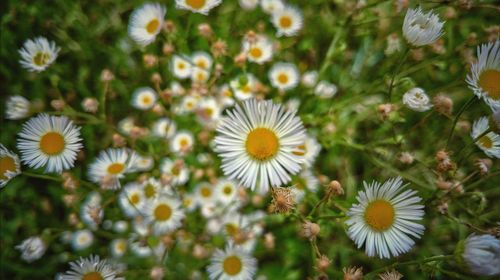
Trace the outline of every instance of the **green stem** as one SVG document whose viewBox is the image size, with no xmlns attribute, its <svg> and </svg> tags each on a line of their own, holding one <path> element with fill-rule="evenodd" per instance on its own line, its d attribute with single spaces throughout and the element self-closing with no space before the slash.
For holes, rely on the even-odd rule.
<svg viewBox="0 0 500 280">
<path fill-rule="evenodd" d="M 62 180 L 62 178 L 54 177 L 48 175 L 33 173 L 25 171 L 24 171 L 21 173 L 29 177 L 42 179 L 54 181 L 59 182 L 63 181 Z"/>
<path fill-rule="evenodd" d="M 410 48 L 408 48 L 403 54 L 398 65 L 391 78 L 391 81 L 389 87 L 388 95 L 389 97 L 389 101 L 393 100 L 392 99 L 392 92 L 394 87 L 394 83 L 396 75 L 399 73 L 400 69 L 404 63 L 410 50 Z"/>
<path fill-rule="evenodd" d="M 399 266 L 411 265 L 428 263 L 428 262 L 444 260 L 449 259 L 451 259 L 455 256 L 451 255 L 440 255 L 436 256 L 430 257 L 420 260 L 418 260 L 403 262 L 396 262 L 388 266 L 384 267 L 374 270 L 364 276 L 367 278 L 373 276 L 379 273 L 393 269 Z"/>
<path fill-rule="evenodd" d="M 449 134 L 446 145 L 446 149 L 448 149 L 448 147 L 453 135 L 455 127 L 460 117 L 466 109 L 470 106 L 476 101 L 478 100 L 477 96 L 475 95 L 467 101 L 460 109 L 455 118 L 453 122 L 452 127 Z"/>
</svg>

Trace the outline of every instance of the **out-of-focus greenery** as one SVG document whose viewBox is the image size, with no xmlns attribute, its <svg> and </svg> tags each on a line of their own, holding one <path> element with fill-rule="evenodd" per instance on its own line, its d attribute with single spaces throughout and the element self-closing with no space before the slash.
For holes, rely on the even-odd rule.
<svg viewBox="0 0 500 280">
<path fill-rule="evenodd" d="M 301 101 L 300 115 L 310 133 L 317 136 L 323 148 L 314 168 L 315 172 L 340 181 L 346 192 L 345 197 L 336 198 L 334 202 L 348 209 L 355 200 L 356 192 L 362 188 L 362 181 L 382 180 L 399 175 L 426 200 L 425 233 L 410 252 L 395 259 L 383 260 L 367 257 L 348 237 L 341 219 L 317 219 L 322 229 L 317 241 L 319 250 L 333 261 L 327 272 L 331 279 L 341 279 L 343 266 L 362 266 L 365 273 L 399 262 L 418 260 L 437 255 L 452 254 L 457 242 L 476 230 L 493 228 L 500 218 L 500 179 L 497 160 L 488 176 L 475 175 L 464 183 L 465 195 L 450 195 L 448 211 L 458 222 L 439 213 L 434 154 L 444 148 L 454 115 L 445 116 L 434 111 L 419 113 L 405 109 L 400 100 L 404 92 L 415 86 L 423 88 L 431 97 L 443 92 L 453 99 L 455 112 L 473 95 L 464 82 L 470 65 L 464 57 L 469 52 L 474 55 L 476 46 L 487 41 L 486 27 L 500 23 L 497 11 L 486 5 L 494 5 L 494 1 L 482 1 L 470 9 L 463 9 L 459 4 L 440 1 L 416 1 L 426 9 L 433 9 L 442 16 L 452 7 L 457 15 L 445 21 L 444 54 L 437 54 L 428 47 L 422 48 L 422 60 L 409 59 L 402 67 L 393 99 L 400 108 L 384 121 L 377 114 L 377 105 L 387 102 L 388 82 L 400 60 L 401 52 L 388 56 L 384 54 L 387 35 L 397 33 L 404 48 L 406 44 L 400 33 L 405 11 L 396 14 L 393 1 L 367 1 L 366 7 L 351 15 L 349 1 L 287 1 L 300 7 L 305 17 L 304 27 L 299 36 L 276 39 L 281 44 L 272 61 L 295 62 L 302 71 L 320 69 L 326 64 L 323 78 L 338 85 L 339 91 L 332 99 L 319 99 L 301 86 L 282 95 L 273 90 L 265 97 L 280 103 L 295 97 Z M 49 101 L 62 97 L 70 106 L 80 111 L 83 97 L 100 97 L 104 89 L 99 77 L 103 69 L 110 69 L 115 75 L 107 104 L 107 122 L 112 125 L 127 116 L 133 116 L 143 124 L 149 124 L 156 115 L 130 109 L 130 95 L 136 87 L 152 84 L 149 77 L 157 71 L 163 77 L 162 87 L 167 87 L 173 79 L 168 66 L 169 58 L 162 53 L 162 44 L 168 36 L 176 46 L 176 52 L 189 53 L 198 50 L 210 51 L 210 42 L 198 35 L 197 25 L 209 22 L 217 37 L 227 41 L 229 56 L 217 60 L 225 67 L 219 83 L 227 82 L 244 71 L 233 65 L 233 57 L 240 52 L 242 38 L 247 31 L 254 30 L 274 36 L 275 31 L 263 10 L 243 11 L 236 2 L 228 0 L 205 16 L 175 9 L 174 1 L 159 1 L 167 6 L 166 18 L 175 24 L 176 34 L 158 36 L 156 42 L 142 49 L 133 43 L 126 34 L 130 12 L 144 2 L 111 0 L 79 1 L 56 0 L 46 1 L 29 1 L 7 0 L 2 4 L 0 65 L 1 127 L 0 143 L 15 151 L 16 136 L 24 121 L 8 121 L 3 118 L 5 98 L 18 93 L 30 100 L 40 100 L 46 111 L 53 111 Z M 69 213 L 79 212 L 78 205 L 68 209 L 60 199 L 65 192 L 60 182 L 26 176 L 21 174 L 0 191 L 1 218 L 0 235 L 0 279 L 52 279 L 56 273 L 68 270 L 67 262 L 91 253 L 108 257 L 110 235 L 102 230 L 95 231 L 95 243 L 84 252 L 73 252 L 69 246 L 60 242 L 57 232 L 72 229 L 68 222 Z M 271 215 L 266 218 L 265 231 L 276 235 L 276 250 L 266 250 L 260 241 L 254 254 L 258 261 L 258 274 L 273 279 L 304 279 L 315 274 L 314 254 L 308 241 L 297 236 L 299 223 L 294 216 Z M 44 36 L 56 42 L 61 51 L 55 63 L 42 73 L 34 74 L 20 68 L 18 51 L 24 41 L 37 36 Z M 99 124 L 87 124 L 77 117 L 72 117 L 82 128 L 84 154 L 70 172 L 86 180 L 87 166 L 101 150 L 111 146 L 113 129 Z M 474 279 L 458 268 L 453 260 L 396 267 L 408 279 Z M 173 247 L 165 264 L 167 279 L 186 279 L 194 269 L 204 272 L 209 259 L 196 260 L 181 248 Z M 45 256 L 31 264 L 23 262 L 14 247 L 27 237 L 43 234 L 53 237 Z M 127 279 L 144 279 L 155 262 L 126 255 L 120 262 L 128 264 Z M 136 143 L 135 150 L 150 153 L 160 160 L 168 145 L 158 140 L 147 139 Z M 462 156 L 461 148 L 472 141 L 468 131 L 457 129 L 450 146 L 454 160 Z M 475 152 L 460 164 L 456 177 L 460 181 L 476 170 L 474 159 L 485 156 L 478 148 Z M 462 120 L 471 122 L 490 113 L 489 108 L 480 101 L 463 113 Z M 186 230 L 194 236 L 203 234 L 203 217 L 189 214 Z M 248 64 L 247 70 L 268 85 L 267 72 L 270 65 Z M 179 117 L 176 123 L 196 134 L 204 128 L 190 117 Z M 306 212 L 322 198 L 323 190 L 317 194 L 309 193 L 300 208 Z M 154 68 L 145 68 L 142 62 L 143 53 L 157 55 L 161 61 Z M 210 152 L 210 147 L 198 145 L 186 160 L 190 166 L 197 167 L 196 153 Z M 396 159 L 402 151 L 412 152 L 417 160 L 412 165 L 403 165 Z M 107 219 L 122 219 L 115 202 L 104 211 Z M 322 207 L 322 216 L 337 211 L 329 204 Z M 222 248 L 224 241 L 215 238 L 208 243 Z M 326 61 L 326 55 L 335 35 L 338 39 Z M 42 170 L 33 171 L 23 165 L 23 169 L 40 175 Z M 78 189 L 83 198 L 89 189 Z M 103 192 L 105 202 L 113 193 Z M 266 210 L 268 200 L 258 207 Z M 222 176 L 222 171 L 215 165 L 216 172 Z"/>
</svg>

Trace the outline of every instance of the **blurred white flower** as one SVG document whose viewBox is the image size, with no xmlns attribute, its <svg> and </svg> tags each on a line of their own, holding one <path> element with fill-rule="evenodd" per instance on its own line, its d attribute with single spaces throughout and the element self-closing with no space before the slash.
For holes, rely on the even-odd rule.
<svg viewBox="0 0 500 280">
<path fill-rule="evenodd" d="M 302 84 L 306 87 L 311 88 L 315 86 L 318 80 L 318 72 L 314 70 L 313 71 L 309 71 L 304 73 L 302 76 Z"/>
<path fill-rule="evenodd" d="M 21 258 L 27 262 L 30 263 L 36 260 L 41 258 L 44 254 L 47 248 L 46 244 L 44 242 L 41 238 L 37 236 L 33 236 L 25 240 L 19 245 L 16 246 L 16 250 L 17 249 L 22 253 Z"/>
<path fill-rule="evenodd" d="M 56 46 L 55 42 L 50 42 L 44 37 L 38 37 L 33 40 L 30 39 L 25 42 L 23 46 L 19 51 L 19 53 L 21 56 L 20 64 L 29 71 L 34 72 L 40 72 L 46 69 L 50 65 L 54 62 L 58 55 L 60 48 Z"/>
<path fill-rule="evenodd" d="M 279 37 L 282 36 L 288 36 L 286 37 L 295 36 L 302 29 L 303 25 L 303 15 L 299 9 L 290 5 L 288 5 L 283 8 L 273 11 L 271 20 L 274 26 L 276 27 L 277 31 L 276 35 Z"/>
<path fill-rule="evenodd" d="M 336 93 L 337 93 L 338 89 L 336 85 L 331 83 L 327 81 L 321 80 L 316 86 L 314 90 L 314 93 L 321 98 L 325 98 L 324 99 L 333 97 Z"/>
<path fill-rule="evenodd" d="M 467 238 L 464 243 L 464 251 L 461 256 L 467 264 L 470 270 L 475 274 L 485 276 L 492 276 L 500 274 L 500 240 L 489 234 L 479 235 L 473 234 Z"/>
<path fill-rule="evenodd" d="M 131 15 L 129 24 L 128 29 L 128 34 L 134 41 L 143 46 L 147 45 L 154 41 L 161 30 L 163 26 L 166 9 L 164 6 L 157 3 L 146 3 L 133 11 Z"/>
<path fill-rule="evenodd" d="M 221 4 L 223 0 L 176 0 L 176 8 L 181 9 L 189 10 L 193 12 L 198 13 L 205 15 L 208 15 L 209 11 L 213 8 Z"/>
<path fill-rule="evenodd" d="M 280 90 L 284 91 L 295 88 L 299 82 L 299 72 L 297 67 L 295 64 L 289 63 L 278 62 L 273 65 L 269 72 L 268 76 L 272 86 Z"/>
<path fill-rule="evenodd" d="M 474 122 L 471 133 L 471 137 L 474 139 L 478 138 L 480 135 L 481 137 L 476 140 L 476 144 L 488 157 L 495 158 L 500 158 L 500 135 L 494 132 L 489 132 L 485 135 L 481 136 L 485 132 L 489 129 L 489 122 L 487 117 L 482 117 Z"/>
<path fill-rule="evenodd" d="M 157 98 L 157 94 L 152 88 L 146 87 L 142 87 L 136 89 L 133 94 L 131 104 L 132 102 L 132 106 L 138 109 L 143 110 L 147 110 L 152 108 L 156 102 Z"/>
<path fill-rule="evenodd" d="M 444 22 L 441 22 L 436 14 L 434 14 L 432 10 L 425 14 L 419 6 L 418 8 L 414 9 L 408 9 L 404 20 L 403 27 L 403 34 L 407 41 L 414 46 L 418 47 L 431 44 L 435 42 L 443 33 L 443 28 Z"/>
<path fill-rule="evenodd" d="M 5 117 L 6 119 L 15 120 L 23 119 L 29 116 L 30 110 L 30 101 L 23 97 L 19 95 L 15 95 L 9 97 L 6 102 L 6 106 Z"/>
<path fill-rule="evenodd" d="M 403 96 L 403 104 L 404 104 L 409 108 L 415 111 L 422 112 L 429 110 L 433 105 L 431 103 L 429 98 L 425 93 L 423 89 L 419 88 L 414 88 L 406 92 Z"/>
</svg>

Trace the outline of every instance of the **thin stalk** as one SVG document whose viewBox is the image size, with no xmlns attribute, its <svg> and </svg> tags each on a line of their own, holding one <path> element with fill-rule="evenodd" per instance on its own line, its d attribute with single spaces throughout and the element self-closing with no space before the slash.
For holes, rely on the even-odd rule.
<svg viewBox="0 0 500 280">
<path fill-rule="evenodd" d="M 409 55 L 410 48 L 408 48 L 403 54 L 398 65 L 391 78 L 391 82 L 390 82 L 388 94 L 390 102 L 392 99 L 392 93 L 394 85 L 395 78 L 398 73 L 399 73 L 400 69 L 406 60 L 408 53 Z"/>
<path fill-rule="evenodd" d="M 448 149 L 448 147 L 453 135 L 455 127 L 460 117 L 467 108 L 471 106 L 474 102 L 478 100 L 477 96 L 475 95 L 470 99 L 461 107 L 456 116 L 453 122 L 452 127 L 449 134 L 446 145 L 446 149 Z"/>
<path fill-rule="evenodd" d="M 418 264 L 424 264 L 429 262 L 436 261 L 445 260 L 454 258 L 454 256 L 452 255 L 440 255 L 436 256 L 430 257 L 420 260 L 418 260 L 403 262 L 396 262 L 388 266 L 384 267 L 374 270 L 364 276 L 367 278 L 373 276 L 379 273 L 393 269 L 399 266 L 413 265 Z"/>
</svg>

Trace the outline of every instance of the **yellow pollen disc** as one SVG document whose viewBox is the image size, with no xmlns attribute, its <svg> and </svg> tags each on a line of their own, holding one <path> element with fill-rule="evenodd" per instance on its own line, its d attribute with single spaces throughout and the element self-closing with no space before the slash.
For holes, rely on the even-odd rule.
<svg viewBox="0 0 500 280">
<path fill-rule="evenodd" d="M 183 201 L 183 205 L 186 207 L 188 207 L 192 204 L 192 200 L 188 198 L 185 198 Z"/>
<path fill-rule="evenodd" d="M 227 195 L 230 195 L 232 192 L 232 187 L 230 186 L 225 186 L 223 189 L 223 193 Z"/>
<path fill-rule="evenodd" d="M 205 61 L 201 60 L 199 60 L 196 65 L 201 68 L 206 68 L 206 64 Z"/>
<path fill-rule="evenodd" d="M 147 184 L 144 189 L 144 193 L 147 198 L 150 198 L 155 196 L 156 195 L 156 191 L 153 185 L 149 184 Z"/>
<path fill-rule="evenodd" d="M 186 138 L 182 138 L 179 143 L 182 148 L 183 146 L 183 148 L 188 146 L 189 142 Z"/>
<path fill-rule="evenodd" d="M 9 171 L 14 172 L 16 171 L 16 166 L 15 162 L 13 158 L 9 156 L 4 156 L 6 157 L 0 157 L 0 180 L 6 180 L 7 178 L 6 174 L 8 170 Z"/>
<path fill-rule="evenodd" d="M 205 5 L 205 0 L 186 0 L 186 4 L 192 8 L 195 9 L 200 9 L 204 7 Z"/>
<path fill-rule="evenodd" d="M 168 220 L 171 217 L 172 213 L 172 208 L 165 204 L 161 204 L 157 206 L 154 211 L 154 216 L 156 220 L 160 221 L 164 221 Z"/>
<path fill-rule="evenodd" d="M 33 63 L 38 66 L 41 66 L 46 65 L 50 58 L 50 55 L 47 53 L 42 52 L 38 52 L 33 58 Z"/>
<path fill-rule="evenodd" d="M 248 84 L 244 86 L 240 89 L 245 93 L 247 93 L 251 92 L 251 88 Z"/>
<path fill-rule="evenodd" d="M 238 227 L 236 225 L 228 223 L 228 224 L 225 225 L 225 227 L 226 231 L 229 235 L 234 236 L 238 233 Z"/>
<path fill-rule="evenodd" d="M 487 135 L 483 136 L 478 140 L 478 141 L 481 146 L 487 149 L 491 149 L 493 146 L 493 142 L 489 136 Z"/>
<path fill-rule="evenodd" d="M 394 222 L 395 215 L 395 211 L 393 206 L 387 201 L 383 200 L 376 200 L 370 203 L 369 203 L 365 210 L 364 217 L 366 222 L 373 230 L 378 231 L 384 231 L 390 228 Z"/>
<path fill-rule="evenodd" d="M 261 49 L 256 47 L 252 48 L 251 48 L 249 52 L 252 57 L 256 58 L 260 58 L 262 55 L 263 54 Z"/>
<path fill-rule="evenodd" d="M 307 149 L 305 145 L 306 144 L 302 145 L 299 145 L 297 148 L 298 150 L 291 152 L 296 155 L 301 156 L 305 155 L 306 151 L 307 153 Z"/>
<path fill-rule="evenodd" d="M 116 175 L 122 173 L 122 172 L 125 168 L 125 165 L 121 163 L 113 163 L 109 165 L 107 169 L 107 172 L 113 175 Z"/>
<path fill-rule="evenodd" d="M 82 280 L 105 280 L 99 272 L 89 272 L 84 275 L 83 274 Z"/>
<path fill-rule="evenodd" d="M 484 71 L 480 74 L 479 81 L 479 86 L 487 93 L 489 97 L 495 100 L 500 100 L 500 70 L 489 69 Z"/>
<path fill-rule="evenodd" d="M 240 273 L 242 269 L 242 263 L 240 259 L 236 256 L 230 256 L 226 258 L 223 263 L 223 269 L 225 273 L 232 276 L 236 275 Z"/>
<path fill-rule="evenodd" d="M 198 81 L 202 81 L 205 80 L 205 76 L 203 72 L 198 72 L 196 77 Z"/>
<path fill-rule="evenodd" d="M 139 195 L 135 193 L 131 195 L 130 198 L 130 202 L 135 205 L 135 204 L 139 203 L 140 199 Z"/>
<path fill-rule="evenodd" d="M 250 132 L 247 137 L 246 144 L 246 150 L 249 155 L 258 160 L 266 160 L 271 158 L 275 156 L 278 151 L 279 147 L 279 142 L 278 138 L 274 132 L 266 128 L 257 128 Z"/>
<path fill-rule="evenodd" d="M 149 105 L 152 101 L 151 97 L 149 96 L 145 96 L 142 98 L 142 102 L 146 105 Z"/>
<path fill-rule="evenodd" d="M 172 174 L 176 176 L 179 176 L 181 172 L 181 169 L 178 167 L 174 166 L 171 171 Z"/>
<path fill-rule="evenodd" d="M 280 83 L 282 84 L 286 84 L 288 81 L 289 80 L 288 75 L 287 75 L 284 73 L 280 73 L 277 78 Z"/>
<path fill-rule="evenodd" d="M 120 251 L 125 251 L 126 249 L 126 243 L 124 242 L 119 242 L 117 245 L 117 249 Z"/>
<path fill-rule="evenodd" d="M 152 20 L 147 24 L 146 29 L 148 33 L 152 34 L 156 32 L 160 24 L 160 21 L 156 18 Z"/>
<path fill-rule="evenodd" d="M 42 152 L 50 156 L 59 154 L 64 150 L 65 146 L 65 142 L 64 138 L 60 133 L 56 132 L 49 132 L 47 133 L 41 137 L 40 144 L 40 148 Z"/>
<path fill-rule="evenodd" d="M 212 190 L 211 192 L 210 188 L 206 187 L 202 187 L 204 188 L 201 188 L 200 192 L 203 197 L 207 197 L 206 198 L 211 196 L 212 194 Z"/>
<path fill-rule="evenodd" d="M 213 109 L 211 108 L 206 108 L 204 111 L 206 116 L 209 117 L 211 117 L 213 114 Z"/>
<path fill-rule="evenodd" d="M 288 16 L 283 16 L 279 19 L 279 23 L 280 27 L 284 28 L 288 28 L 291 27 L 292 23 L 292 19 Z"/>
<path fill-rule="evenodd" d="M 178 63 L 177 67 L 182 70 L 186 67 L 184 63 L 180 62 L 181 63 Z"/>
</svg>

